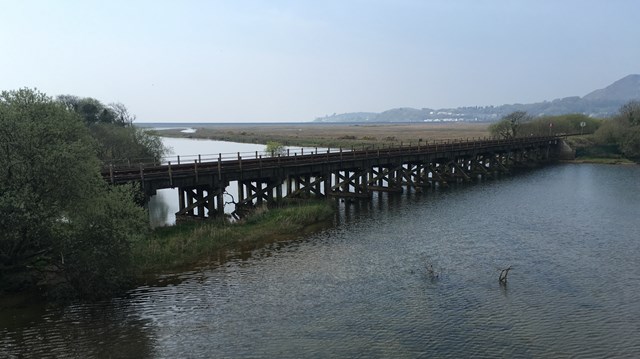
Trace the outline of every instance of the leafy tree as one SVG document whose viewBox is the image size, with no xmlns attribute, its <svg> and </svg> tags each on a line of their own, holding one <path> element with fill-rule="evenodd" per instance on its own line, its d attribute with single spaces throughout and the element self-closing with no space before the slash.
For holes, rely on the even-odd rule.
<svg viewBox="0 0 640 359">
<path fill-rule="evenodd" d="M 621 107 L 619 113 L 619 117 L 620 117 L 628 122 L 630 126 L 640 126 L 640 101 L 635 100 L 629 102 Z"/>
<path fill-rule="evenodd" d="M 624 155 L 625 157 L 636 160 L 640 160 L 640 101 L 631 101 L 621 107 L 617 116 L 607 121 L 605 121 L 595 134 L 595 137 L 600 144 L 615 144 Z"/>
<path fill-rule="evenodd" d="M 165 154 L 166 150 L 160 138 L 142 129 L 132 126 L 122 127 L 109 124 L 96 124 L 90 127 L 90 131 L 97 143 L 97 152 L 98 156 L 103 163 L 117 162 L 124 159 L 128 159 L 132 162 L 155 159 L 160 159 Z"/>
<path fill-rule="evenodd" d="M 548 116 L 539 117 L 527 122 L 523 123 L 520 129 L 520 133 L 524 136 L 534 135 L 537 136 L 542 136 L 549 135 L 549 133 L 578 133 L 583 132 L 586 134 L 592 133 L 601 125 L 601 120 L 593 118 L 583 114 L 566 114 L 568 115 Z M 579 125 L 583 122 L 585 123 L 585 127 L 583 128 Z M 553 127 L 549 128 L 551 123 Z"/>
<path fill-rule="evenodd" d="M 626 157 L 636 160 L 640 160 L 640 126 L 632 126 L 628 131 L 623 137 L 620 146 L 621 151 L 625 154 Z"/>
<path fill-rule="evenodd" d="M 285 153 L 285 149 L 283 145 L 281 143 L 274 141 L 268 141 L 264 150 L 269 156 L 276 157 Z"/>
<path fill-rule="evenodd" d="M 66 287 L 81 295 L 93 297 L 103 295 L 126 283 L 130 269 L 128 244 L 144 235 L 146 230 L 144 209 L 135 206 L 132 199 L 135 194 L 132 187 L 109 188 L 99 173 L 100 162 L 96 155 L 94 141 L 79 115 L 65 104 L 58 102 L 35 90 L 23 89 L 0 93 L 0 287 L 15 289 L 40 283 L 47 289 Z"/>
<path fill-rule="evenodd" d="M 505 116 L 499 121 L 489 126 L 489 130 L 492 136 L 502 138 L 512 138 L 517 137 L 520 133 L 520 128 L 524 122 L 531 120 L 531 117 L 525 112 L 521 111 L 517 111 L 509 114 Z"/>
<path fill-rule="evenodd" d="M 134 127 L 135 115 L 130 114 L 125 105 L 118 103 L 113 103 L 106 106 L 98 100 L 91 98 L 82 98 L 70 95 L 61 95 L 56 98 L 65 108 L 78 114 L 88 127 L 98 146 L 98 156 L 103 163 L 126 159 L 133 161 L 143 159 L 147 160 L 158 159 L 165 155 L 167 151 L 159 137 L 151 134 L 139 128 Z"/>
</svg>

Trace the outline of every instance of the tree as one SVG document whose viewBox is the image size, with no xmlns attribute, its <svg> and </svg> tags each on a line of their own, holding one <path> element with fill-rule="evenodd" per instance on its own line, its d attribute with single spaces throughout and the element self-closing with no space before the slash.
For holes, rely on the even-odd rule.
<svg viewBox="0 0 640 359">
<path fill-rule="evenodd" d="M 636 160 L 640 160 L 640 101 L 631 101 L 620 108 L 618 115 L 611 119 L 604 122 L 595 134 L 595 137 L 600 144 L 612 144 L 616 145 L 625 157 Z"/>
<path fill-rule="evenodd" d="M 123 127 L 107 124 L 96 124 L 91 126 L 89 130 L 96 141 L 96 148 L 99 159 L 105 164 L 113 162 L 117 162 L 126 159 L 133 163 L 139 161 L 146 162 L 156 159 L 161 159 L 166 150 L 160 138 L 143 129 L 131 126 Z"/>
<path fill-rule="evenodd" d="M 159 137 L 151 134 L 144 130 L 133 126 L 136 116 L 130 113 L 123 103 L 112 103 L 107 106 L 93 98 L 82 98 L 70 95 L 59 95 L 56 100 L 68 110 L 77 113 L 82 119 L 97 143 L 98 156 L 103 163 L 108 163 L 123 160 L 135 161 L 144 159 L 145 161 L 162 158 L 167 151 Z"/>
<path fill-rule="evenodd" d="M 285 150 L 284 146 L 280 143 L 275 141 L 268 141 L 264 150 L 268 155 L 272 157 L 276 157 L 284 154 Z"/>
<path fill-rule="evenodd" d="M 35 90 L 22 89 L 0 93 L 0 287 L 17 289 L 39 283 L 51 293 L 52 288 L 66 287 L 81 295 L 92 297 L 102 295 L 126 283 L 131 266 L 125 260 L 130 257 L 128 244 L 146 233 L 145 210 L 136 206 L 132 199 L 135 194 L 133 187 L 109 188 L 99 173 L 100 163 L 96 155 L 94 141 L 79 115 L 65 104 L 58 102 Z M 87 287 L 85 280 L 93 281 L 96 285 Z"/>
<path fill-rule="evenodd" d="M 520 111 L 516 111 L 505 116 L 499 121 L 489 126 L 489 130 L 492 136 L 506 139 L 511 138 L 518 137 L 520 128 L 524 122 L 531 120 L 531 118 L 526 112 Z"/>
<path fill-rule="evenodd" d="M 131 126 L 136 119 L 135 115 L 130 114 L 126 106 L 121 103 L 110 103 L 108 109 L 112 112 L 114 116 L 114 123 L 121 126 Z"/>
<path fill-rule="evenodd" d="M 550 124 L 554 124 L 552 128 L 553 133 L 578 133 L 582 132 L 586 134 L 593 133 L 601 124 L 602 120 L 590 117 L 583 114 L 565 114 L 567 115 L 547 116 L 539 117 L 526 122 L 522 123 L 519 129 L 519 133 L 524 136 L 532 135 L 539 136 L 545 136 L 550 134 Z M 581 123 L 585 122 L 585 127 L 581 127 Z"/>
<path fill-rule="evenodd" d="M 640 126 L 640 101 L 635 100 L 627 103 L 621 107 L 619 112 L 619 116 L 628 122 L 630 126 Z"/>
</svg>

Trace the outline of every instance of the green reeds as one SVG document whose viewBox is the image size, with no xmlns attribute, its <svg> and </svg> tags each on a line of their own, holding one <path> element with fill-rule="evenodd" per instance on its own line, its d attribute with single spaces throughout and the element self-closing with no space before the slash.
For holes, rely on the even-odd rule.
<svg viewBox="0 0 640 359">
<path fill-rule="evenodd" d="M 220 250 L 240 248 L 248 246 L 254 246 L 279 240 L 296 239 L 300 234 L 311 230 L 318 224 L 329 224 L 335 212 L 333 201 L 306 201 L 289 203 L 285 206 L 271 209 L 265 207 L 257 209 L 253 214 L 242 220 L 234 222 L 223 220 L 210 220 L 189 222 L 170 227 L 163 227 L 155 229 L 147 238 L 133 245 L 133 256 L 140 275 L 147 275 L 186 267 L 211 258 L 216 258 Z"/>
</svg>

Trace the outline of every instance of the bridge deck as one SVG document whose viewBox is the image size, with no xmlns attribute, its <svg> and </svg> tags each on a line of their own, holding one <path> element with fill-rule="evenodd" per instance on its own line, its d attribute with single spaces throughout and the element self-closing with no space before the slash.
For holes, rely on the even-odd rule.
<svg viewBox="0 0 640 359">
<path fill-rule="evenodd" d="M 231 215 L 239 218 L 245 215 L 257 204 L 278 202 L 285 197 L 337 196 L 342 197 L 369 197 L 373 191 L 401 192 L 405 186 L 420 191 L 426 187 L 447 186 L 450 181 L 468 181 L 477 176 L 493 177 L 500 173 L 508 172 L 510 167 L 546 161 L 559 149 L 559 136 L 517 138 L 504 140 L 455 141 L 425 145 L 405 146 L 344 151 L 308 152 L 304 155 L 262 156 L 256 152 L 253 158 L 244 158 L 238 153 L 235 159 L 224 159 L 220 153 L 215 160 L 202 160 L 201 155 L 194 162 L 174 164 L 170 162 L 161 165 L 141 162 L 136 166 L 109 166 L 102 171 L 103 178 L 113 184 L 139 182 L 147 198 L 162 188 L 178 188 L 180 210 L 176 216 L 205 218 L 224 215 L 226 202 L 223 198 L 231 181 L 238 184 L 238 201 L 233 201 L 235 208 Z"/>
<path fill-rule="evenodd" d="M 446 158 L 453 154 L 458 155 L 503 151 L 524 147 L 545 145 L 553 143 L 559 139 L 555 135 L 546 137 L 530 137 L 502 140 L 456 141 L 448 143 L 382 148 L 335 152 L 327 151 L 326 153 L 320 152 L 301 155 L 249 158 L 239 158 L 231 160 L 223 160 L 221 155 L 215 160 L 195 161 L 191 163 L 157 165 L 142 162 L 134 166 L 113 166 L 103 169 L 102 174 L 106 181 L 115 184 L 136 181 L 152 181 L 160 179 L 187 177 L 216 174 L 221 180 L 223 176 L 228 182 L 244 178 L 243 174 L 255 170 L 261 171 L 306 166 L 311 166 L 317 164 L 340 164 L 346 161 L 371 160 L 381 161 L 407 157 L 426 156 L 433 158 L 440 156 Z M 155 189 L 175 187 L 173 183 L 164 183 Z"/>
</svg>

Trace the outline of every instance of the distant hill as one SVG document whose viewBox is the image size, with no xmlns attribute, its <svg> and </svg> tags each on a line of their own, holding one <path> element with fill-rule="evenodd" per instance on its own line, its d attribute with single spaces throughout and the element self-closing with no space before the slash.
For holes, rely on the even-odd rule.
<svg viewBox="0 0 640 359">
<path fill-rule="evenodd" d="M 584 96 L 582 99 L 588 101 L 614 101 L 626 103 L 631 100 L 640 99 L 640 75 L 635 74 L 633 75 L 629 75 L 621 79 L 602 89 L 596 90 Z"/>
<path fill-rule="evenodd" d="M 529 104 L 510 104 L 498 106 L 485 106 L 463 107 L 444 109 L 436 109 L 424 108 L 420 109 L 408 108 L 400 108 L 392 109 L 379 113 L 364 112 L 337 114 L 316 118 L 315 122 L 451 122 L 466 121 L 470 122 L 481 121 L 485 122 L 497 120 L 506 115 L 515 111 L 524 111 L 533 116 L 556 115 L 571 113 L 580 113 L 595 117 L 606 117 L 615 114 L 622 105 L 632 100 L 640 100 L 640 74 L 631 74 L 602 89 L 595 90 L 582 97 L 576 96 Z"/>
</svg>

